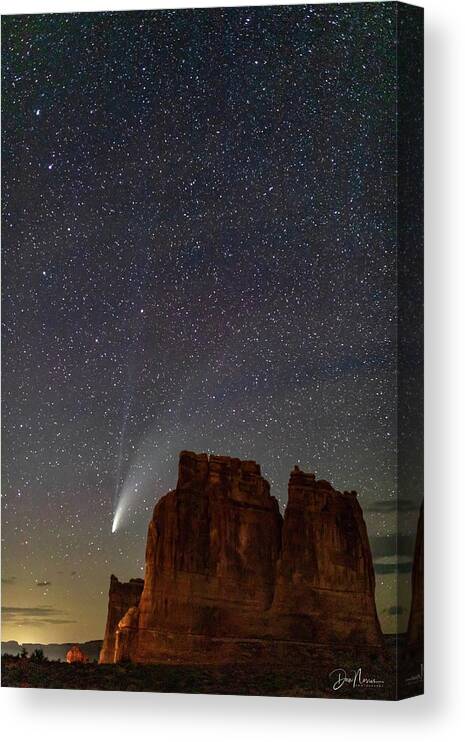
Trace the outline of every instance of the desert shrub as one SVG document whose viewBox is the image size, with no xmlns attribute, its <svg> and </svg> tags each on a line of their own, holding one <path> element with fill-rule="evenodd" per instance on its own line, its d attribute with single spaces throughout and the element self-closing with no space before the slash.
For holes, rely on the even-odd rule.
<svg viewBox="0 0 465 742">
<path fill-rule="evenodd" d="M 46 661 L 46 659 L 43 650 L 40 648 L 36 648 L 31 655 L 31 660 L 35 662 L 42 662 Z"/>
</svg>

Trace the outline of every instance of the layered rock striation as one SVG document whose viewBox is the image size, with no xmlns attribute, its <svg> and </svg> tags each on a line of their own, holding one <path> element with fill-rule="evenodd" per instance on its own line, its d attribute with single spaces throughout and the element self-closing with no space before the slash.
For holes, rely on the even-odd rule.
<svg viewBox="0 0 465 742">
<path fill-rule="evenodd" d="M 106 624 L 109 631 L 115 626 L 113 648 L 106 632 L 102 661 L 112 661 L 200 663 L 246 662 L 305 656 L 315 644 L 381 645 L 382 639 L 374 602 L 374 573 L 365 525 L 355 492 L 337 492 L 331 485 L 295 468 L 290 477 L 288 503 L 283 517 L 256 462 L 184 451 L 180 456 L 177 488 L 158 501 L 148 530 L 145 583 L 138 602 L 131 604 L 115 625 L 116 610 Z"/>
</svg>

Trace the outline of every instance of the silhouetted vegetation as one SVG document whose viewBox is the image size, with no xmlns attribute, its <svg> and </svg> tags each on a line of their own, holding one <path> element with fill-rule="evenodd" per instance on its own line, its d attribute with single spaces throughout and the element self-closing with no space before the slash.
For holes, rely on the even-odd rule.
<svg viewBox="0 0 465 742">
<path fill-rule="evenodd" d="M 31 660 L 34 662 L 43 662 L 47 661 L 44 654 L 43 650 L 39 648 L 37 648 L 32 652 L 31 656 Z"/>
<path fill-rule="evenodd" d="M 386 680 L 382 689 L 345 687 L 336 693 L 331 689 L 326 670 L 321 672 L 321 658 L 311 667 L 286 669 L 268 668 L 253 669 L 239 666 L 215 667 L 174 666 L 170 665 L 135 665 L 130 663 L 101 665 L 94 662 L 70 664 L 56 661 L 37 661 L 38 657 L 24 658 L 3 655 L 2 660 L 2 686 L 45 688 L 57 688 L 139 692 L 161 692 L 276 696 L 386 698 L 393 697 L 395 676 L 392 658 L 383 662 L 365 655 L 362 660 L 365 674 Z M 354 657 L 347 657 L 353 668 Z"/>
</svg>

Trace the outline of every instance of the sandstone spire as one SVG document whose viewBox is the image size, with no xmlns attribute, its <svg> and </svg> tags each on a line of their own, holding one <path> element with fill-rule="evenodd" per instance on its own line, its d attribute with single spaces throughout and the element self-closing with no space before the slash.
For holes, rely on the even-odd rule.
<svg viewBox="0 0 465 742">
<path fill-rule="evenodd" d="M 110 582 L 107 620 L 102 648 L 100 652 L 99 663 L 109 663 L 114 662 L 115 640 L 115 633 L 120 620 L 131 606 L 138 605 L 144 582 L 142 579 L 132 579 L 126 583 L 121 583 L 116 576 L 111 575 Z"/>
</svg>

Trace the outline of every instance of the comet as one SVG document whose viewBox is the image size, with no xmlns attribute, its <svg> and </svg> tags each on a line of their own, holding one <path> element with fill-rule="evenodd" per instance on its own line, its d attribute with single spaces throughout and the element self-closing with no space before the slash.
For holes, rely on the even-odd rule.
<svg viewBox="0 0 465 742">
<path fill-rule="evenodd" d="M 124 503 L 123 496 L 121 496 L 118 502 L 114 515 L 111 530 L 112 534 L 116 533 L 120 525 L 122 514 L 124 510 Z"/>
<path fill-rule="evenodd" d="M 163 443 L 159 443 L 160 431 L 158 427 L 148 433 L 140 443 L 117 495 L 112 524 L 111 532 L 115 534 L 127 523 L 129 516 L 137 510 L 137 506 L 145 499 L 154 501 L 168 488 L 168 484 L 173 475 L 172 469 L 177 463 L 176 457 L 171 455 L 175 445 L 172 435 L 165 434 Z"/>
<path fill-rule="evenodd" d="M 177 453 L 187 447 L 208 448 L 208 441 L 203 439 L 202 426 L 192 429 L 192 425 L 186 423 L 182 416 L 182 407 L 184 398 L 189 388 L 188 381 L 183 385 L 175 408 L 169 410 L 170 418 L 160 422 L 149 430 L 141 441 L 123 479 L 124 452 L 127 427 L 134 399 L 134 388 L 126 401 L 117 456 L 117 466 L 114 497 L 114 508 L 111 532 L 115 535 L 127 522 L 130 514 L 136 510 L 139 503 L 145 498 L 153 502 L 167 490 L 174 477 L 177 464 Z"/>
</svg>

